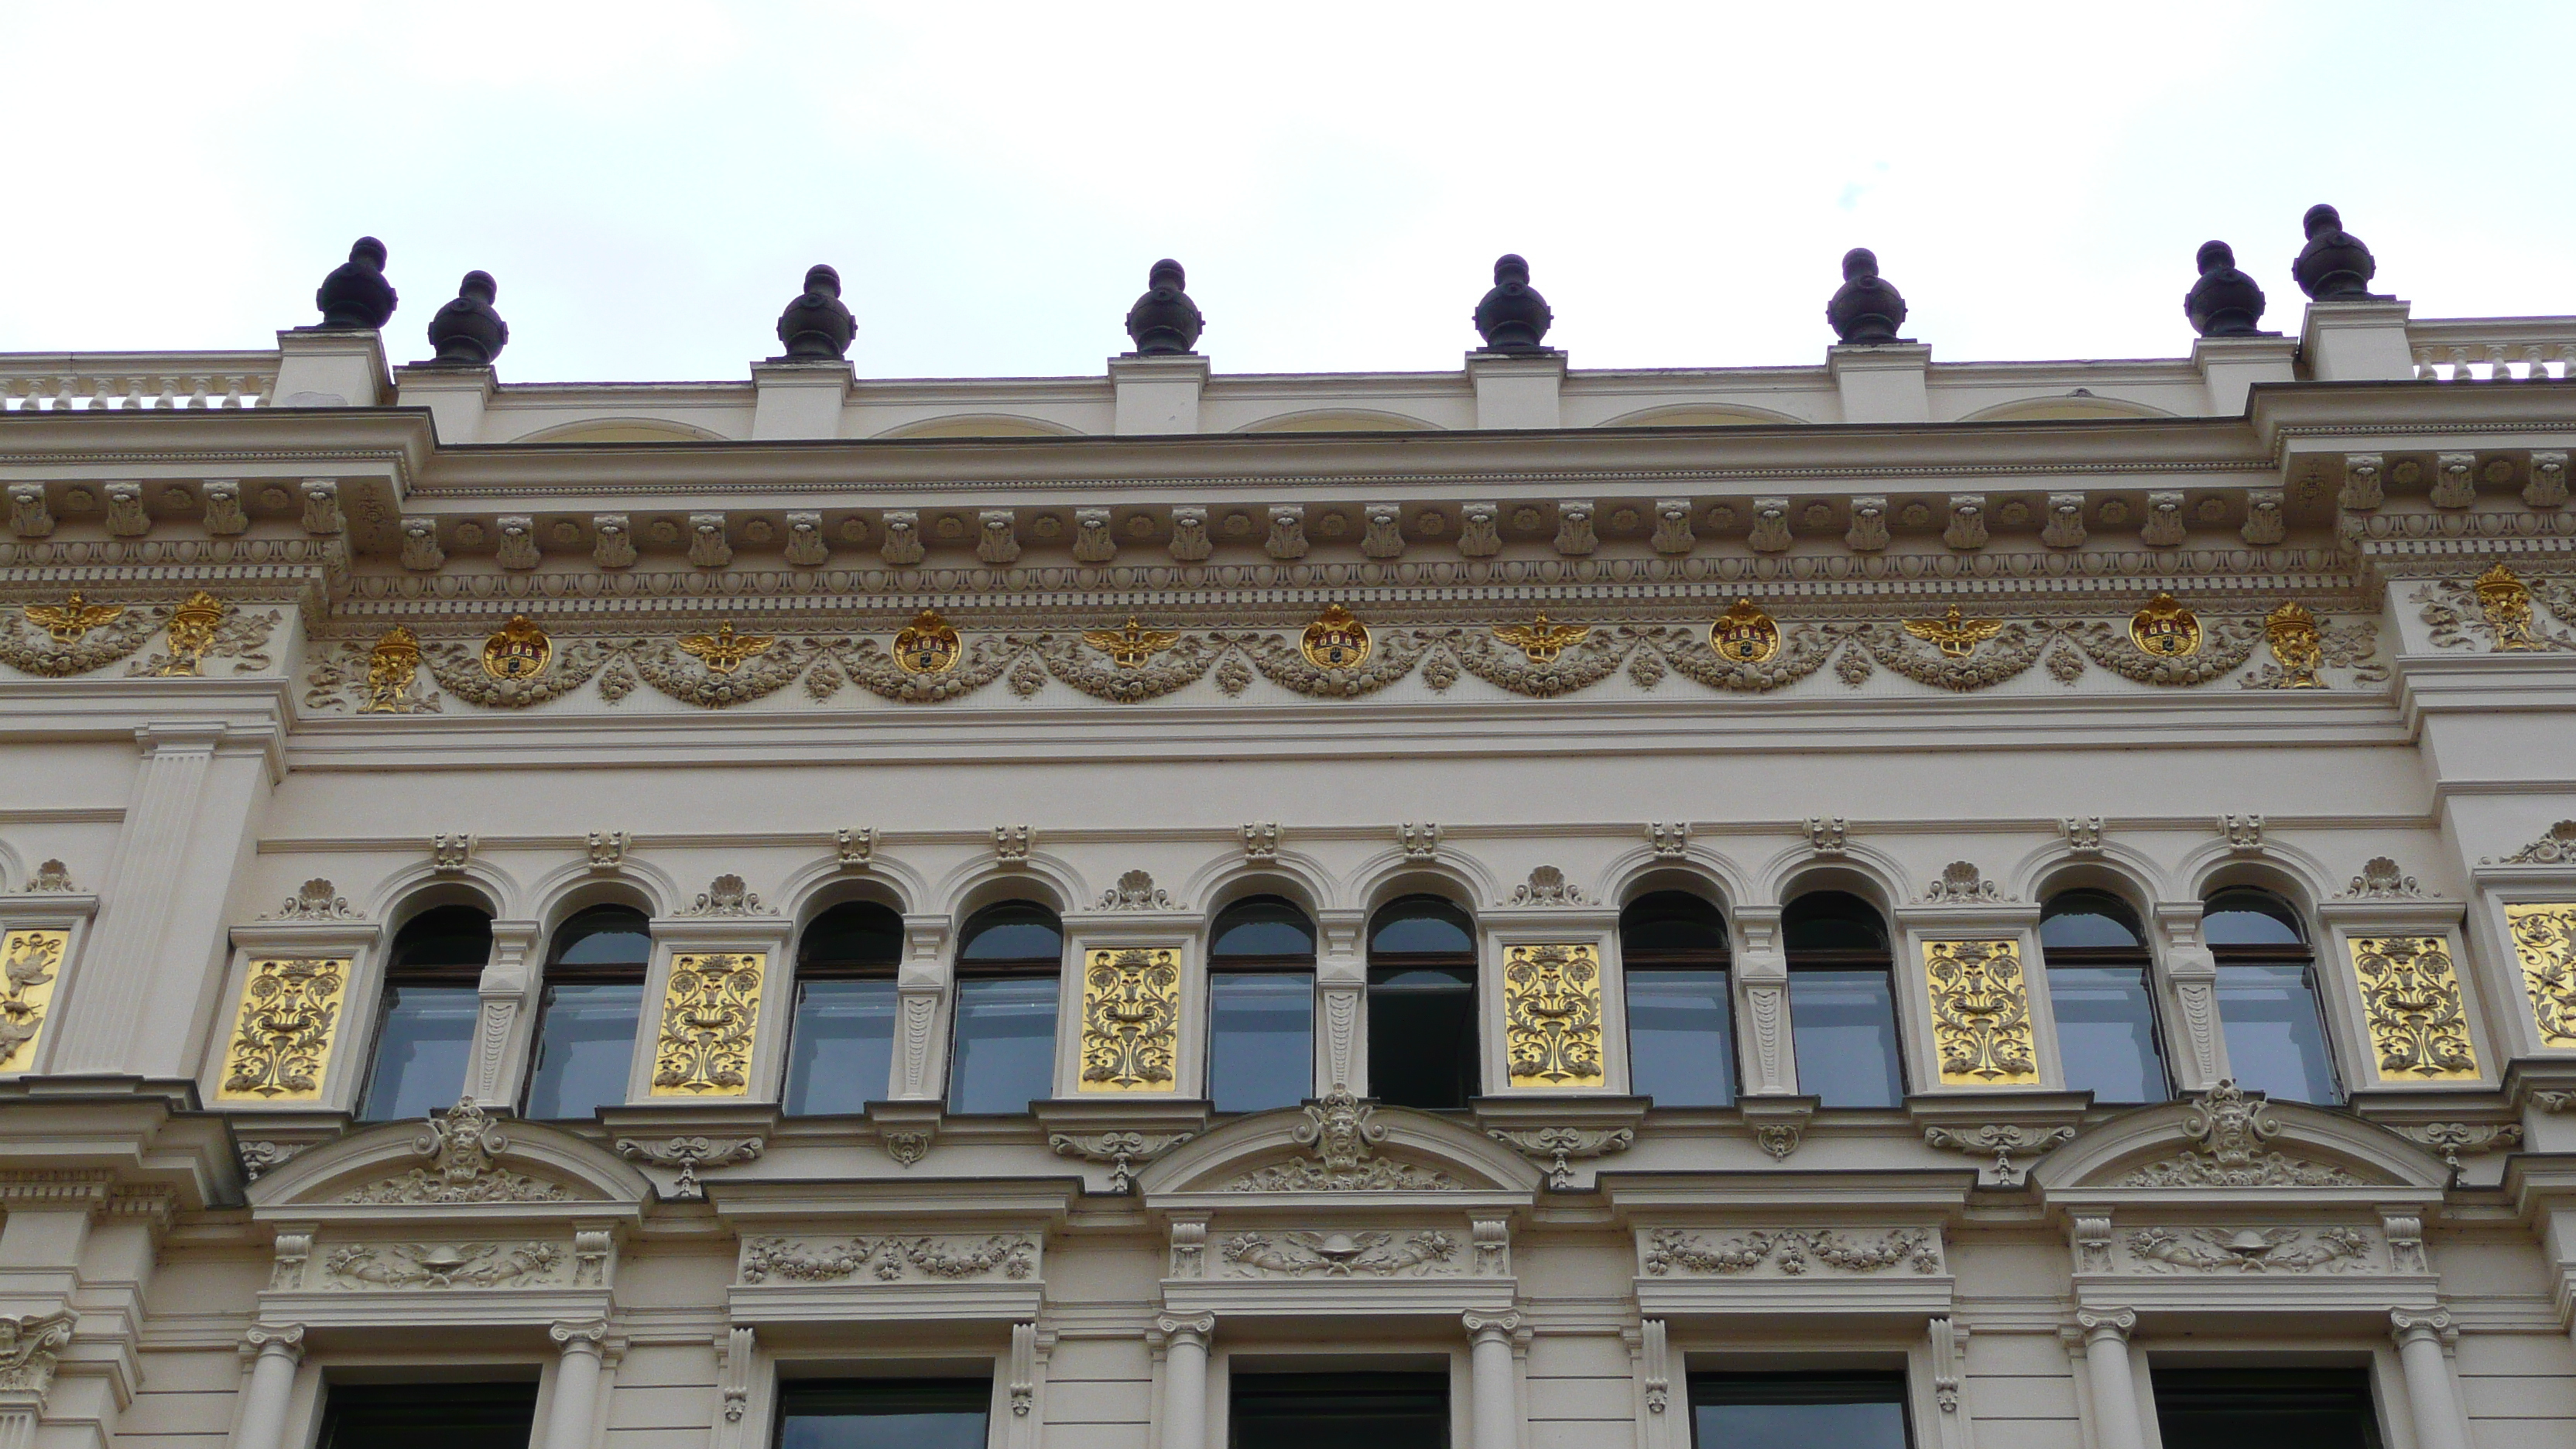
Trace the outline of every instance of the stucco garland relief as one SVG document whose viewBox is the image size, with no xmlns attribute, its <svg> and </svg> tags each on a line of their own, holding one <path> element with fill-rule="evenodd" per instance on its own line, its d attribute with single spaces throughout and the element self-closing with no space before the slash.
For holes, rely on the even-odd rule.
<svg viewBox="0 0 2576 1449">
<path fill-rule="evenodd" d="M 1169 949 L 1097 949 L 1087 953 L 1083 987 L 1080 1091 L 1088 1092 L 1169 1091 L 1175 1087 L 1180 986 L 1179 953 Z"/>
<path fill-rule="evenodd" d="M 1006 676 L 1016 693 L 1033 694 L 1051 678 L 1107 703 L 1141 703 L 1185 689 L 1212 674 L 1226 694 L 1241 694 L 1256 676 L 1310 698 L 1351 698 L 1372 694 L 1416 674 L 1440 692 L 1467 674 L 1525 698 L 1554 698 L 1589 688 L 1623 669 L 1639 688 L 1653 689 L 1670 673 L 1728 692 L 1759 693 L 1789 687 L 1834 661 L 1836 677 L 1857 688 L 1882 668 L 1929 687 L 1967 692 L 2004 684 L 2046 657 L 2052 676 L 2071 686 L 2091 664 L 2136 682 L 2181 688 L 2206 684 L 2237 672 L 2266 640 L 2292 639 L 2291 666 L 2275 662 L 2240 678 L 2247 687 L 2328 687 L 2320 668 L 2344 669 L 2365 684 L 2389 677 L 2375 658 L 2375 627 L 2368 619 L 2318 626 L 2302 609 L 2286 635 L 2247 618 L 2212 622 L 2203 648 L 2187 656 L 2158 657 L 2137 648 L 2124 621 L 1965 621 L 2000 625 L 1993 633 L 1944 634 L 1937 622 L 1801 622 L 1784 627 L 1779 648 L 1757 660 L 1730 659 L 1711 647 L 1702 630 L 1666 625 L 1593 625 L 1542 661 L 1485 626 L 1376 627 L 1368 651 L 1346 664 L 1317 664 L 1299 634 L 1267 630 L 1147 631 L 1156 647 L 1103 646 L 1088 634 L 995 632 L 966 639 L 950 668 L 915 673 L 870 636 L 775 637 L 757 654 L 686 647 L 715 637 L 578 639 L 519 655 L 524 674 L 498 678 L 484 665 L 484 644 L 452 640 L 419 644 L 417 658 L 440 687 L 470 704 L 519 709 L 557 700 L 597 678 L 604 701 L 614 706 L 642 684 L 684 704 L 717 709 L 764 698 L 802 679 L 805 696 L 825 704 L 848 683 L 893 702 L 924 703 L 962 697 Z M 388 663 L 377 646 L 345 641 L 316 647 L 304 697 L 308 708 L 391 713 L 436 712 L 440 696 Z M 1908 623 L 1923 623 L 1941 638 L 1908 633 Z"/>
<path fill-rule="evenodd" d="M 1751 1230 L 1719 1238 L 1670 1227 L 1645 1231 L 1639 1261 L 1648 1276 L 1720 1276 L 1799 1277 L 1812 1273 L 1864 1275 L 1899 1269 L 1935 1275 L 1944 1269 L 1940 1234 L 1929 1228 L 1893 1228 L 1871 1238 L 1852 1233 L 1782 1228 Z"/>
<path fill-rule="evenodd" d="M 125 673 L 130 676 L 197 677 L 204 673 L 204 661 L 210 658 L 230 658 L 234 675 L 265 671 L 273 662 L 266 649 L 281 616 L 275 610 L 245 611 L 236 609 L 201 589 L 173 608 L 165 619 L 161 647 L 128 664 Z"/>
<path fill-rule="evenodd" d="M 838 1283 L 865 1274 L 882 1283 L 957 1282 L 997 1277 L 1019 1282 L 1034 1278 L 1038 1271 L 1040 1249 L 1035 1239 L 1024 1235 L 928 1235 L 916 1236 L 852 1237 L 826 1240 L 777 1237 L 745 1240 L 738 1269 L 742 1284 L 764 1284 L 776 1280 L 795 1283 Z"/>
<path fill-rule="evenodd" d="M 2361 1186 L 2364 1181 L 2342 1168 L 2291 1157 L 2265 1145 L 2281 1131 L 2261 1099 L 2250 1099 L 2228 1078 L 2192 1102 L 2181 1127 L 2191 1146 L 2185 1153 L 2137 1167 L 2122 1178 L 2119 1185 L 2127 1187 Z"/>
<path fill-rule="evenodd" d="M 2353 968 L 2360 988 L 2381 1081 L 2423 1081 L 2476 1079 L 2480 1074 L 2469 1032 L 2460 985 L 2445 938 L 2438 936 L 2353 937 L 2349 942 Z"/>
<path fill-rule="evenodd" d="M 1461 1245 L 1453 1234 L 1435 1230 L 1412 1231 L 1377 1230 L 1352 1232 L 1246 1232 L 1233 1235 L 1217 1248 L 1223 1276 L 1244 1278 L 1397 1277 L 1409 1278 L 1469 1276 L 1470 1263 L 1461 1259 Z"/>
<path fill-rule="evenodd" d="M 2546 1049 L 2576 1049 L 2576 902 L 2512 904 L 2505 909 L 2526 993 L 2541 1044 Z M 2520 854 L 2529 855 L 2541 847 L 2534 845 Z"/>
<path fill-rule="evenodd" d="M 228 1101 L 310 1101 L 319 1099 L 334 1047 L 342 1000 L 351 961 L 347 958 L 263 958 L 250 961 L 217 1096 Z"/>
<path fill-rule="evenodd" d="M 19 1072 L 31 1069 L 67 952 L 70 932 L 59 929 L 15 929 L 0 935 L 0 1072 Z"/>
<path fill-rule="evenodd" d="M 2527 584 L 2501 561 L 2473 581 L 2438 579 L 2422 583 L 2409 594 L 2435 648 L 2476 650 L 2482 640 L 2487 652 L 2556 651 L 2576 650 L 2576 638 L 2535 615 L 2534 604 L 2545 581 Z M 2569 602 L 2562 590 L 2556 596 L 2561 603 Z"/>
<path fill-rule="evenodd" d="M 2377 1265 L 2371 1234 L 2354 1227 L 2307 1228 L 2291 1226 L 2240 1229 L 2151 1226 L 2128 1232 L 2120 1241 L 2128 1270 L 2155 1274 L 2210 1273 L 2252 1274 L 2368 1271 Z"/>
<path fill-rule="evenodd" d="M 1932 940 L 1923 942 L 1927 992 L 1940 1081 L 1945 1086 L 1986 1087 L 2037 1083 L 2039 1076 L 2026 984 L 2016 939 Z"/>
<path fill-rule="evenodd" d="M 564 1188 L 498 1167 L 497 1158 L 509 1148 L 509 1139 L 477 1103 L 468 1097 L 442 1115 L 427 1119 L 425 1130 L 413 1139 L 413 1152 L 434 1158 L 432 1165 L 361 1187 L 341 1199 L 353 1204 L 479 1203 L 564 1201 L 570 1196 Z"/>
<path fill-rule="evenodd" d="M 272 665 L 267 645 L 282 616 L 275 610 L 240 611 L 201 589 L 174 605 L 103 605 L 90 603 L 78 592 L 0 612 L 0 663 L 38 677 L 59 678 L 94 672 L 136 654 L 160 631 L 161 646 L 128 666 L 129 676 L 197 676 L 208 658 L 231 659 L 233 674 L 255 673 Z"/>
<path fill-rule="evenodd" d="M 748 1069 L 763 991 L 766 952 L 682 953 L 674 956 L 662 1008 L 651 1093 L 655 1097 L 739 1097 L 748 1091 Z"/>
<path fill-rule="evenodd" d="M 1597 946 L 1586 943 L 1509 946 L 1502 972 L 1509 1079 L 1512 1086 L 1540 1089 L 1597 1086 L 1604 1081 L 1600 968 Z"/>
<path fill-rule="evenodd" d="M 321 1265 L 325 1288 L 354 1290 L 375 1289 L 420 1290 L 554 1286 L 569 1284 L 572 1256 L 558 1243 L 467 1242 L 463 1243 L 400 1243 L 349 1245 L 332 1250 Z"/>
</svg>

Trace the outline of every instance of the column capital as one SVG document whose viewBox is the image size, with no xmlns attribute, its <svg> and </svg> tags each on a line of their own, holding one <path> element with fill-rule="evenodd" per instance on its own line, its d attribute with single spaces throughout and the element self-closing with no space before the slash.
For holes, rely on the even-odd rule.
<svg viewBox="0 0 2576 1449">
<path fill-rule="evenodd" d="M 1168 1339 L 1181 1342 L 1191 1342 L 1203 1346 L 1213 1331 L 1216 1319 L 1212 1312 L 1203 1312 L 1195 1315 L 1159 1315 L 1155 1321 L 1156 1330 Z"/>
<path fill-rule="evenodd" d="M 2075 1318 L 2087 1346 L 2110 1342 L 2125 1344 L 2138 1322 L 2134 1310 L 2122 1308 L 2114 1310 L 2079 1310 Z"/>
<path fill-rule="evenodd" d="M 2412 1341 L 2427 1340 L 2445 1344 L 2455 1342 L 2459 1335 L 2453 1319 L 2445 1309 L 2439 1307 L 2422 1310 L 2392 1309 L 2390 1315 L 2393 1340 L 2402 1347 Z"/>
<path fill-rule="evenodd" d="M 607 1340 L 610 1327 L 603 1318 L 579 1321 L 565 1321 L 554 1323 L 548 1330 L 549 1336 L 567 1355 L 578 1352 L 600 1353 Z"/>
<path fill-rule="evenodd" d="M 1490 1341 L 1509 1343 L 1521 1326 L 1523 1317 L 1514 1309 L 1492 1314 L 1470 1309 L 1462 1314 L 1461 1321 L 1472 1341 L 1480 1343 Z"/>
<path fill-rule="evenodd" d="M 272 1356 L 282 1357 L 291 1363 L 300 1362 L 304 1349 L 306 1326 L 300 1323 L 286 1324 L 256 1323 L 244 1333 L 237 1346 L 237 1351 L 245 1358 Z"/>
</svg>

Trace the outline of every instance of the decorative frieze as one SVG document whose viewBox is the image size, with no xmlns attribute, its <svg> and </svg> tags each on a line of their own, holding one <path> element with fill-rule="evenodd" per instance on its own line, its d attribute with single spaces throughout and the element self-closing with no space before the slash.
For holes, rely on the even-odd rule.
<svg viewBox="0 0 2576 1449">
<path fill-rule="evenodd" d="M 1942 1242 L 1937 1230 L 1903 1226 L 1876 1233 L 1783 1228 L 1747 1230 L 1722 1237 L 1672 1228 L 1649 1229 L 1641 1234 L 1640 1264 L 1645 1276 L 1726 1276 L 1799 1277 L 1814 1274 L 1866 1275 L 1898 1270 L 1935 1275 L 1943 1270 Z"/>
<path fill-rule="evenodd" d="M 2576 902 L 2536 902 L 2507 905 L 2505 911 L 2526 995 L 2542 1048 L 2559 1050 L 2576 1049 Z M 2530 856 L 2553 842 L 2546 839 L 2521 853 Z"/>
<path fill-rule="evenodd" d="M 572 1282 L 572 1257 L 562 1245 L 549 1242 L 483 1242 L 437 1243 L 404 1242 L 345 1246 L 332 1250 L 322 1263 L 322 1286 L 331 1289 L 433 1290 L 569 1286 Z"/>
<path fill-rule="evenodd" d="M 2148 1273 L 2257 1274 L 2368 1271 L 2377 1266 L 2371 1235 L 2351 1227 L 2308 1228 L 2292 1226 L 2238 1229 L 2153 1226 L 2130 1231 L 2120 1241 L 2131 1269 Z"/>
<path fill-rule="evenodd" d="M 2015 938 L 1975 940 L 1928 940 L 1923 943 L 1926 988 L 1941 1085 L 1979 1087 L 2034 1084 L 2040 1080 L 2024 972 Z"/>
<path fill-rule="evenodd" d="M 2071 1126 L 2029 1127 L 2014 1124 L 1990 1123 L 1966 1129 L 1935 1125 L 1925 1129 L 1925 1144 L 1931 1148 L 1954 1150 L 1974 1156 L 1992 1154 L 1990 1168 L 1997 1186 L 2019 1187 L 2027 1177 L 2029 1158 L 2035 1158 L 2072 1139 L 2076 1130 Z"/>
<path fill-rule="evenodd" d="M 334 1047 L 351 959 L 344 958 L 258 958 L 250 960 L 217 1094 L 218 1100 L 280 1102 L 319 1100 Z"/>
<path fill-rule="evenodd" d="M 1516 1087 L 1555 1088 L 1599 1086 L 1604 1080 L 1599 949 L 1590 943 L 1513 945 L 1508 948 L 1502 974 L 1506 1039 L 1505 1048 L 1510 1084 Z"/>
<path fill-rule="evenodd" d="M 744 1284 L 789 1283 L 824 1284 L 846 1282 L 863 1274 L 880 1283 L 970 1282 L 981 1279 L 1032 1280 L 1039 1274 L 1040 1245 L 1028 1235 L 987 1235 L 856 1236 L 836 1239 L 754 1238 L 743 1241 L 738 1278 Z"/>
<path fill-rule="evenodd" d="M 2425 1081 L 2475 1079 L 2480 1073 L 2470 1036 L 2460 984 L 2445 938 L 2438 936 L 2351 937 L 2349 946 L 2380 1081 Z"/>
<path fill-rule="evenodd" d="M 741 1097 L 749 1091 L 749 1068 L 762 996 L 767 952 L 753 951 L 675 954 L 662 1005 L 650 1094 L 656 1097 Z"/>
<path fill-rule="evenodd" d="M 52 1001 L 66 958 L 70 932 L 60 929 L 13 929 L 0 936 L 0 1072 L 24 1072 L 33 1068 Z"/>
<path fill-rule="evenodd" d="M 2393 1129 L 2401 1135 L 2442 1153 L 2446 1166 L 2456 1173 L 2461 1167 L 2460 1156 L 2510 1148 L 2522 1143 L 2522 1127 L 2515 1123 L 2474 1123 L 2453 1121 L 2416 1124 L 2396 1124 Z"/>
<path fill-rule="evenodd" d="M 1087 1092 L 1169 1091 L 1175 1089 L 1180 988 L 1179 953 L 1170 949 L 1126 948 L 1091 950 L 1087 955 L 1083 985 L 1080 1091 Z"/>
<path fill-rule="evenodd" d="M 1276 1231 L 1235 1233 L 1216 1250 L 1222 1276 L 1248 1278 L 1409 1278 L 1469 1276 L 1470 1264 L 1454 1234 L 1436 1230 L 1345 1232 Z"/>
</svg>

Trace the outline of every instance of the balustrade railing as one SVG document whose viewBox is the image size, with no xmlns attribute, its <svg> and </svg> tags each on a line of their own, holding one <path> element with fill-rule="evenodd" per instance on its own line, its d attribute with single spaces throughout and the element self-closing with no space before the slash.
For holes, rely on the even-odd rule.
<svg viewBox="0 0 2576 1449">
<path fill-rule="evenodd" d="M 247 408 L 267 405 L 272 399 L 280 359 L 276 352 L 214 352 L 206 353 L 54 354 L 0 354 L 0 412 L 94 410 Z"/>
<path fill-rule="evenodd" d="M 2407 332 L 2418 379 L 2451 381 L 2507 381 L 2560 378 L 2576 375 L 2576 317 L 2524 317 L 2510 318 L 2442 319 L 2410 321 Z"/>
</svg>

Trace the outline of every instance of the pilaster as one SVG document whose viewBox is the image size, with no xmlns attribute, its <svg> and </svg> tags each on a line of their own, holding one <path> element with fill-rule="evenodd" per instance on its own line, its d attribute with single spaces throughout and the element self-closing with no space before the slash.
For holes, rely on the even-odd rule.
<svg viewBox="0 0 2576 1449">
<path fill-rule="evenodd" d="M 1116 356 L 1107 361 L 1115 398 L 1114 430 L 1117 435 L 1193 434 L 1200 431 L 1200 398 L 1211 374 L 1210 360 L 1200 355 Z"/>
<path fill-rule="evenodd" d="M 396 406 L 425 407 L 431 412 L 437 440 L 442 445 L 481 443 L 484 413 L 497 389 L 497 373 L 494 367 L 416 366 L 403 367 L 395 372 Z"/>
<path fill-rule="evenodd" d="M 2208 391 L 2210 414 L 2221 418 L 2244 415 L 2251 387 L 2259 383 L 2288 383 L 2295 380 L 2300 343 L 2295 339 L 2273 335 L 2249 337 L 2204 337 L 2196 339 L 2191 356 L 2193 367 L 2201 374 Z"/>
<path fill-rule="evenodd" d="M 2310 377 L 2320 382 L 2410 379 L 2414 372 L 2413 353 L 2406 334 L 2411 304 L 2394 298 L 2376 298 L 2309 303 L 2300 340 L 2301 358 Z"/>
<path fill-rule="evenodd" d="M 1567 370 L 1567 354 L 1556 349 L 1534 354 L 1479 351 L 1468 353 L 1465 366 L 1476 396 L 1478 429 L 1561 428 L 1561 390 Z"/>
<path fill-rule="evenodd" d="M 278 408 L 377 407 L 394 395 L 380 334 L 375 331 L 345 331 L 299 328 L 277 332 L 280 361 L 271 406 Z"/>
<path fill-rule="evenodd" d="M 1827 366 L 1840 394 L 1843 423 L 1917 423 L 1930 421 L 1927 374 L 1932 350 L 1928 344 L 1892 343 L 1865 346 L 1839 345 L 1828 348 Z"/>
<path fill-rule="evenodd" d="M 839 438 L 843 414 L 854 387 L 854 368 L 844 359 L 757 362 L 752 368 L 756 396 L 751 433 L 755 441 Z"/>
</svg>

